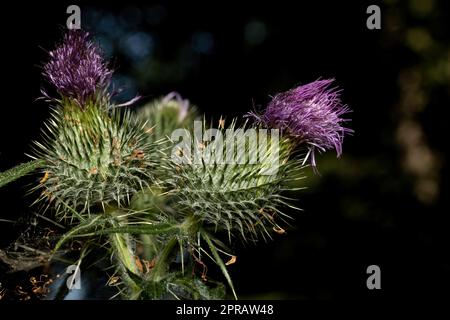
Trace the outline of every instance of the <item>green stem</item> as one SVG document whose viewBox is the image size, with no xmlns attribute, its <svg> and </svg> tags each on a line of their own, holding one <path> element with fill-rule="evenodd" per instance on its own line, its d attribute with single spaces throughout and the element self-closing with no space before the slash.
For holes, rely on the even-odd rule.
<svg viewBox="0 0 450 320">
<path fill-rule="evenodd" d="M 134 274 L 138 274 L 138 270 L 135 262 L 133 253 L 130 247 L 129 239 L 127 234 L 121 234 L 117 233 L 110 236 L 112 247 L 117 256 L 115 257 L 119 263 L 120 268 L 121 272 L 121 277 L 124 282 L 129 290 L 126 297 L 130 300 L 134 300 L 138 299 L 140 295 L 142 290 L 136 282 L 130 277 L 129 272 Z"/>
<path fill-rule="evenodd" d="M 129 291 L 128 293 L 127 291 L 126 299 L 131 300 L 136 300 L 140 298 L 143 289 L 131 278 L 127 270 L 122 266 L 122 268 L 121 277 Z"/>
<path fill-rule="evenodd" d="M 117 254 L 117 258 L 120 262 L 120 263 L 124 265 L 126 269 L 135 274 L 139 274 L 139 271 L 136 265 L 135 258 L 133 253 L 131 249 L 130 242 L 127 234 L 114 233 L 111 237 L 114 249 Z"/>
<path fill-rule="evenodd" d="M 121 277 L 127 287 L 129 291 L 125 297 L 130 300 L 135 300 L 139 298 L 142 291 L 140 287 L 131 277 L 129 273 L 139 275 L 140 273 L 136 264 L 135 257 L 133 251 L 131 247 L 131 242 L 128 234 L 124 233 L 114 233 L 110 235 L 112 248 L 115 254 L 121 270 Z M 114 223 L 113 227 L 115 227 L 123 225 L 123 218 L 121 222 Z M 117 215 L 119 212 L 112 212 L 112 215 Z"/>
<path fill-rule="evenodd" d="M 169 258 L 173 250 L 177 243 L 178 242 L 177 237 L 173 236 L 168 242 L 157 258 L 156 264 L 152 271 L 151 278 L 152 281 L 157 282 L 161 281 L 164 277 L 167 271 L 169 264 L 168 258 Z"/>
<path fill-rule="evenodd" d="M 15 166 L 15 167 L 0 173 L 0 187 L 2 187 L 7 184 L 16 180 L 42 166 L 43 162 L 40 160 L 33 160 L 28 162 Z"/>
<path fill-rule="evenodd" d="M 158 251 L 158 247 L 155 239 L 154 236 L 153 236 L 146 234 L 141 234 L 140 237 L 142 242 L 143 252 L 144 250 L 143 255 L 146 260 L 149 260 L 155 257 Z"/>
</svg>

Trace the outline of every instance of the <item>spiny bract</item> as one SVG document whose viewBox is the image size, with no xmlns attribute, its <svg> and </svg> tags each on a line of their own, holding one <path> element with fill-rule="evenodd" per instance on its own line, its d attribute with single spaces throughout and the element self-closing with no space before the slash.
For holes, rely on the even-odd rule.
<svg viewBox="0 0 450 320">
<path fill-rule="evenodd" d="M 286 190 L 293 190 L 288 183 L 299 180 L 298 161 L 289 158 L 292 153 L 290 142 L 282 137 L 278 143 L 268 143 L 267 148 L 262 148 L 259 143 L 259 158 L 256 164 L 250 158 L 252 152 L 249 143 L 245 144 L 244 150 L 238 146 L 232 148 L 232 159 L 231 163 L 227 161 L 219 162 L 212 160 L 207 154 L 202 155 L 201 161 L 176 166 L 173 181 L 175 198 L 177 199 L 174 205 L 179 212 L 196 216 L 207 224 L 212 224 L 218 230 L 226 230 L 230 239 L 232 235 L 240 235 L 243 240 L 256 240 L 260 235 L 264 238 L 270 238 L 274 231 L 280 233 L 285 231 L 279 224 L 286 224 L 286 218 L 290 218 L 278 209 L 287 205 L 292 207 L 282 192 Z M 234 131 L 234 123 L 226 130 L 221 131 L 228 134 L 227 139 L 235 141 L 242 138 L 244 127 Z M 217 139 L 201 147 L 213 150 L 218 150 L 223 147 Z"/>
<path fill-rule="evenodd" d="M 136 192 L 148 186 L 154 182 L 154 174 L 162 156 L 158 144 L 149 142 L 143 125 L 132 119 L 130 114 L 126 113 L 122 115 L 115 109 L 111 110 L 94 104 L 88 104 L 83 110 L 72 100 L 65 100 L 62 107 L 55 109 L 51 119 L 47 124 L 46 141 L 42 143 L 36 142 L 37 148 L 36 158 L 45 160 L 45 165 L 42 169 L 43 177 L 36 189 L 43 189 L 39 200 L 54 201 L 58 213 L 65 212 L 63 216 L 75 210 L 81 213 L 89 212 L 93 207 L 98 206 L 104 210 L 105 205 L 114 203 L 120 206 L 125 202 Z"/>
</svg>

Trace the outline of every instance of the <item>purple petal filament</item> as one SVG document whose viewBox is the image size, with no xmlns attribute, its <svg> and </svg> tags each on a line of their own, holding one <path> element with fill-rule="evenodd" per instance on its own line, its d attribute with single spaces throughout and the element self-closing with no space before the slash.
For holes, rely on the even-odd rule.
<svg viewBox="0 0 450 320">
<path fill-rule="evenodd" d="M 61 44 L 54 50 L 49 53 L 50 59 L 44 66 L 43 74 L 63 97 L 74 98 L 82 105 L 90 98 L 93 98 L 99 90 L 103 90 L 107 88 L 111 79 L 112 73 L 108 68 L 102 57 L 99 49 L 93 42 L 89 40 L 89 33 L 79 30 L 71 30 L 65 35 Z"/>
<path fill-rule="evenodd" d="M 308 144 L 309 148 L 309 154 L 312 165 L 315 166 L 314 153 L 316 149 L 322 151 L 334 149 L 339 157 L 342 153 L 342 146 L 344 135 L 354 131 L 344 127 L 344 122 L 349 121 L 341 116 L 351 111 L 348 107 L 342 104 L 339 91 L 332 85 L 335 79 L 328 79 L 326 80 L 318 80 L 308 84 L 297 87 L 288 91 L 276 95 L 268 105 L 264 113 L 261 115 L 256 116 L 259 121 L 267 126 L 277 128 L 293 137 L 299 144 L 304 143 Z"/>
</svg>

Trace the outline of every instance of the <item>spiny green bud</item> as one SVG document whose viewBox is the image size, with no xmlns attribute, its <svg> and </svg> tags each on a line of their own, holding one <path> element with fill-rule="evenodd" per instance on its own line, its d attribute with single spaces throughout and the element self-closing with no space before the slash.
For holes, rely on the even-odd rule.
<svg viewBox="0 0 450 320">
<path fill-rule="evenodd" d="M 191 126 L 196 115 L 195 108 L 191 106 L 188 100 L 183 99 L 178 93 L 173 92 L 142 107 L 136 114 L 137 118 L 147 123 L 146 127 L 148 131 L 152 132 L 153 134 L 148 136 L 150 139 L 155 140 L 170 138 L 173 131 L 179 128 L 183 128 Z"/>
<path fill-rule="evenodd" d="M 244 240 L 257 240 L 258 236 L 269 237 L 275 232 L 281 233 L 285 230 L 281 226 L 288 217 L 279 209 L 287 204 L 283 195 L 283 191 L 290 188 L 287 182 L 300 179 L 298 170 L 294 170 L 298 163 L 290 159 L 292 155 L 291 144 L 287 139 L 277 137 L 268 141 L 265 129 L 242 127 L 236 130 L 234 122 L 229 128 L 220 130 L 216 129 L 215 138 L 205 141 L 194 138 L 194 150 L 178 150 L 186 158 L 180 158 L 174 169 L 173 187 L 176 200 L 175 206 L 178 212 L 188 215 L 195 215 L 208 224 L 215 226 L 216 230 L 225 230 L 230 235 L 240 234 Z M 179 144 L 186 147 L 193 144 L 185 141 Z M 223 119 L 221 124 L 223 129 Z"/>
<path fill-rule="evenodd" d="M 114 203 L 119 206 L 129 201 L 133 194 L 154 182 L 154 173 L 157 169 L 162 154 L 157 143 L 152 143 L 148 141 L 144 125 L 138 123 L 127 113 L 121 115 L 117 109 L 109 110 L 105 107 L 89 104 L 83 110 L 74 103 L 68 100 L 63 102 L 61 106 L 53 111 L 51 120 L 46 124 L 45 141 L 41 143 L 36 141 L 37 149 L 36 157 L 45 161 L 42 171 L 43 177 L 36 189 L 42 190 L 39 200 L 46 200 L 49 204 L 53 203 L 59 213 L 66 217 L 71 215 L 69 208 L 83 214 L 90 211 L 93 206 L 100 206 L 104 211 L 105 205 Z"/>
</svg>

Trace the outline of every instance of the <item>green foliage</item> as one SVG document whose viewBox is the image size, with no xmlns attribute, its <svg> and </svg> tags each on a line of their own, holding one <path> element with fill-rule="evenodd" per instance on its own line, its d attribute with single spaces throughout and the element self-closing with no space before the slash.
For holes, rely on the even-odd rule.
<svg viewBox="0 0 450 320">
<path fill-rule="evenodd" d="M 144 299 L 164 299 L 171 300 L 175 299 L 180 300 L 219 300 L 225 298 L 225 286 L 221 283 L 213 281 L 205 282 L 195 277 L 183 275 L 181 272 L 167 274 L 169 275 L 159 283 L 150 282 L 146 282 L 141 298 Z"/>
<path fill-rule="evenodd" d="M 218 231 L 227 231 L 229 239 L 237 235 L 243 239 L 256 241 L 259 237 L 270 238 L 273 232 L 284 232 L 282 226 L 288 217 L 283 213 L 283 206 L 292 206 L 284 192 L 294 190 L 301 178 L 298 161 L 292 150 L 292 144 L 285 138 L 259 145 L 257 162 L 249 157 L 254 151 L 248 143 L 231 148 L 232 163 L 211 161 L 210 154 L 202 152 L 199 162 L 174 163 L 169 159 L 175 143 L 169 140 L 173 130 L 192 127 L 195 114 L 179 97 L 170 95 L 144 107 L 136 114 L 122 113 L 103 102 L 88 103 L 83 109 L 69 100 L 60 102 L 61 106 L 55 109 L 44 133 L 45 142 L 36 142 L 37 149 L 34 157 L 43 163 L 40 169 L 43 178 L 34 189 L 42 192 L 37 200 L 54 209 L 58 217 L 69 223 L 69 230 L 62 235 L 55 247 L 55 252 L 72 240 L 81 241 L 87 253 L 93 245 L 111 258 L 111 265 L 120 279 L 117 286 L 124 299 L 221 299 L 225 297 L 225 286 L 206 277 L 206 259 L 215 264 L 226 280 L 233 296 L 237 299 L 233 283 L 221 255 L 228 255 L 226 246 L 213 234 Z M 222 134 L 239 143 L 246 126 L 236 128 L 235 121 L 225 130 L 221 120 Z M 215 155 L 222 146 L 217 139 L 202 145 Z"/>
<path fill-rule="evenodd" d="M 216 247 L 212 242 L 209 236 L 206 232 L 201 232 L 202 237 L 206 242 L 209 248 L 210 249 L 216 264 L 219 266 L 229 285 L 233 293 L 234 298 L 237 300 L 237 296 L 230 276 L 226 268 L 225 264 L 221 258 Z"/>
<path fill-rule="evenodd" d="M 81 244 L 80 256 L 76 264 L 86 263 L 91 252 L 102 255 L 99 260 L 108 260 L 119 292 L 124 299 L 221 299 L 225 297 L 225 285 L 208 279 L 206 262 L 213 262 L 222 273 L 235 299 L 237 295 L 227 267 L 237 261 L 217 236 L 227 232 L 229 242 L 235 235 L 246 241 L 271 238 L 273 232 L 282 233 L 289 217 L 282 211 L 284 206 L 295 208 L 285 194 L 298 188 L 302 168 L 288 138 L 279 137 L 277 132 L 271 132 L 270 141 L 265 129 L 246 125 L 237 128 L 235 121 L 226 129 L 224 120 L 220 118 L 218 135 L 206 142 L 197 140 L 196 112 L 189 102 L 173 92 L 144 106 L 135 113 L 123 112 L 113 103 L 105 85 L 86 99 L 63 97 L 51 100 L 57 104 L 43 134 L 43 141 L 35 142 L 34 160 L 0 174 L 0 187 L 36 169 L 41 173 L 41 180 L 32 190 L 40 192 L 36 201 L 63 222 L 55 224 L 66 230 L 55 240 L 54 253 L 68 247 L 68 242 L 75 241 Z M 194 154 L 177 149 L 179 141 L 172 141 L 172 134 L 178 129 L 193 130 L 194 140 L 184 141 L 181 145 L 195 147 Z M 71 74 L 73 68 L 65 68 L 68 80 L 79 79 L 80 73 Z M 177 152 L 181 153 L 182 162 L 172 161 Z M 221 259 L 224 255 L 232 258 L 227 263 Z M 67 61 L 62 57 L 58 63 L 64 65 Z M 85 56 L 78 63 L 89 62 Z M 70 85 L 79 88 L 79 82 Z M 203 120 L 202 129 L 207 129 Z M 109 84 L 109 71 L 106 77 Z"/>
</svg>

